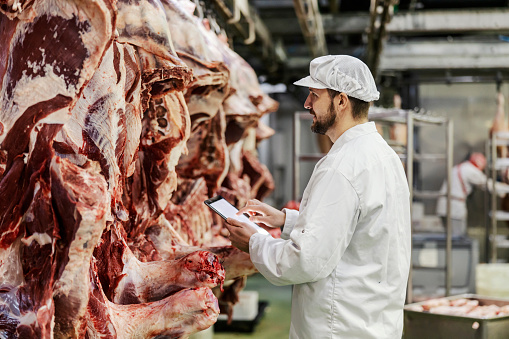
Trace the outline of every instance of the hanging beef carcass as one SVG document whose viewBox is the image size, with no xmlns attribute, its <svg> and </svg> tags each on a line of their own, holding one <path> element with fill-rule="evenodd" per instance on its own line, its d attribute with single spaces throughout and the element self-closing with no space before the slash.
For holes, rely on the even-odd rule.
<svg viewBox="0 0 509 339">
<path fill-rule="evenodd" d="M 53 293 L 60 290 L 70 294 L 80 287 L 80 281 L 72 282 L 74 276 L 83 273 L 82 263 L 90 259 L 93 247 L 105 224 L 105 213 L 107 206 L 104 179 L 92 168 L 79 168 L 53 155 L 52 140 L 69 117 L 69 110 L 75 102 L 85 83 L 89 81 L 113 37 L 114 13 L 110 2 L 96 1 L 85 6 L 82 1 L 46 1 L 42 2 L 23 2 L 21 9 L 31 13 L 29 20 L 22 15 L 18 16 L 20 9 L 0 16 L 0 98 L 1 148 L 5 161 L 5 169 L 0 185 L 0 212 L 2 216 L 0 226 L 0 310 L 0 333 L 5 337 L 52 338 L 55 307 Z M 74 316 L 79 317 L 85 313 L 87 295 L 79 297 L 72 310 Z M 91 248 L 84 248 L 89 240 Z"/>
<path fill-rule="evenodd" d="M 170 27 L 175 36 L 174 43 L 177 54 L 193 71 L 193 79 L 185 93 L 186 101 L 188 105 L 191 119 L 191 135 L 187 144 L 189 152 L 180 159 L 177 171 L 180 177 L 189 179 L 206 178 L 210 196 L 217 190 L 224 178 L 229 166 L 229 159 L 225 139 L 225 116 L 222 107 L 224 100 L 230 93 L 229 81 L 230 73 L 228 69 L 224 64 L 218 51 L 209 36 L 203 34 L 202 24 L 196 17 L 190 14 L 180 1 L 172 0 L 164 0 L 163 3 Z"/>
<path fill-rule="evenodd" d="M 251 66 L 246 63 L 239 55 L 230 49 L 219 39 L 212 40 L 220 51 L 224 61 L 231 71 L 230 83 L 234 91 L 225 101 L 224 106 L 226 121 L 226 141 L 229 151 L 231 165 L 219 193 L 230 197 L 236 206 L 243 206 L 248 199 L 254 198 L 263 199 L 275 188 L 272 177 L 266 166 L 260 163 L 256 155 L 256 148 L 259 141 L 272 135 L 274 131 L 261 123 L 260 119 L 263 115 L 277 110 L 278 103 L 262 92 L 255 73 Z M 206 35 L 213 36 L 212 31 L 205 31 Z"/>
<path fill-rule="evenodd" d="M 151 98 L 144 116 L 139 156 L 135 173 L 126 189 L 129 193 L 124 200 L 130 200 L 129 206 L 131 219 L 127 226 L 128 242 L 137 258 L 143 261 L 157 260 L 162 258 L 152 237 L 147 238 L 147 234 L 154 235 L 156 229 L 158 234 L 162 234 L 183 246 L 188 245 L 165 217 L 170 218 L 172 222 L 178 220 L 171 215 L 178 214 L 173 203 L 169 201 L 176 187 L 176 173 L 172 169 L 176 162 L 194 144 L 186 140 L 189 136 L 189 115 L 186 104 L 179 95 L 180 86 L 162 86 L 171 83 L 164 79 L 158 79 L 151 87 L 151 91 L 141 91 L 149 94 Z M 218 63 L 208 63 L 210 70 L 197 70 L 193 67 L 193 76 L 185 94 L 186 100 L 191 101 L 194 96 L 200 94 L 202 102 L 210 102 L 212 106 L 217 103 L 218 96 L 210 93 L 219 93 L 226 84 L 227 70 Z M 182 71 L 182 65 L 172 50 L 166 50 L 171 45 L 157 42 L 146 42 L 141 46 L 137 46 L 143 70 L 151 71 L 147 74 L 165 74 L 165 70 L 170 69 L 175 79 L 188 73 Z M 144 24 L 144 20 L 131 22 L 131 26 L 123 23 L 120 32 L 121 40 L 135 44 L 152 39 L 151 27 L 163 27 L 161 21 L 152 19 L 150 23 Z M 224 139 L 224 127 L 206 136 L 217 149 L 222 149 L 215 140 Z M 220 153 L 206 159 L 216 164 L 220 163 L 220 173 L 225 172 L 225 162 L 228 158 Z M 178 5 L 164 0 L 163 5 L 169 24 L 172 11 L 181 9 Z M 158 12 L 158 18 L 162 18 L 160 7 L 152 8 L 153 4 L 144 4 L 143 13 L 151 13 L 151 18 Z M 128 1 L 119 6 L 119 17 L 127 16 L 132 6 Z M 182 28 L 173 35 L 179 37 L 187 31 Z M 175 90 L 166 94 L 162 92 L 154 92 L 154 89 Z M 154 77 L 142 77 L 144 83 L 154 81 Z M 173 211 L 170 213 L 159 214 L 165 207 Z M 194 90 L 200 87 L 204 89 L 191 94 L 190 89 Z M 203 229 L 210 229 L 212 225 L 199 225 Z M 232 267 L 229 271 L 240 272 L 238 268 Z M 167 68 L 168 62 L 179 63 Z M 188 210 L 178 215 L 191 215 Z M 234 261 L 226 260 L 230 265 L 235 265 Z M 210 169 L 205 162 L 200 166 Z M 203 194 L 201 202 L 209 196 Z M 210 215 L 210 211 L 206 211 L 202 216 Z M 184 14 L 181 10 L 176 20 Z M 221 251 L 226 256 L 230 251 Z M 250 259 L 245 254 L 244 262 Z M 161 50 L 170 55 L 169 59 Z M 212 90 L 204 90 L 208 85 Z M 128 22 L 127 18 L 118 21 Z M 182 16 L 189 21 L 189 16 Z M 148 18 L 145 14 L 140 18 Z M 191 150 L 188 154 L 196 154 Z M 160 72 L 157 67 L 163 67 Z M 170 32 L 163 35 L 170 36 Z M 207 221 L 206 217 L 200 221 Z M 145 51 L 146 45 L 149 51 Z M 209 176 L 215 176 L 212 172 Z"/>
<path fill-rule="evenodd" d="M 185 5 L 190 5 L 191 11 L 195 8 L 190 1 L 168 0 L 161 0 L 167 16 L 170 31 L 173 32 L 175 50 L 183 62 L 193 70 L 193 80 L 185 93 L 193 125 L 198 124 L 202 121 L 210 119 L 217 114 L 225 99 L 230 93 L 229 83 L 230 71 L 223 62 L 220 52 L 216 47 L 210 36 L 203 34 L 203 26 L 197 17 L 193 16 Z"/>
<path fill-rule="evenodd" d="M 79 19 L 72 15 L 72 5 L 45 2 L 57 19 L 48 19 L 43 6 L 33 9 L 43 17 L 36 16 L 33 22 L 27 23 L 0 17 L 1 31 L 13 43 L 2 46 L 3 65 L 2 74 L 7 86 L 2 88 L 2 123 L 4 135 L 2 146 L 5 156 L 5 173 L 1 185 L 2 193 L 2 273 L 0 329 L 3 337 L 79 337 L 109 334 L 115 337 L 152 337 L 160 335 L 183 336 L 211 325 L 217 316 L 217 302 L 208 288 L 185 290 L 171 296 L 166 296 L 190 285 L 197 288 L 200 282 L 212 279 L 206 286 L 216 285 L 224 274 L 214 255 L 199 252 L 179 261 L 158 263 L 158 267 L 170 267 L 179 272 L 178 262 L 190 269 L 189 279 L 164 283 L 151 280 L 162 294 L 151 295 L 151 299 L 165 298 L 159 301 L 126 306 L 117 306 L 101 297 L 102 291 L 89 287 L 97 285 L 97 270 L 91 269 L 91 255 L 109 219 L 116 222 L 129 220 L 120 200 L 125 177 L 133 173 L 140 132 L 140 77 L 133 49 L 117 43 L 111 44 L 111 35 L 99 34 L 98 27 L 103 29 L 114 19 L 109 6 L 94 5 L 98 12 L 83 11 Z M 26 57 L 28 65 L 13 63 L 21 52 L 19 45 L 42 43 L 37 52 Z M 171 320 L 155 324 L 154 317 L 143 316 L 143 312 L 152 312 L 159 307 L 161 312 L 155 317 L 170 316 Z M 69 23 L 79 23 L 75 37 L 60 37 L 59 28 L 71 35 L 73 29 L 62 18 L 70 17 Z M 63 50 L 75 48 L 75 54 L 44 52 L 52 43 Z M 136 330 L 131 326 L 123 326 L 134 313 L 139 317 Z M 30 105 L 38 90 L 45 90 L 38 99 L 50 98 Z M 155 93 L 151 82 L 143 87 L 149 95 Z M 69 12 L 55 14 L 53 6 Z M 35 27 L 40 41 L 30 35 Z M 70 66 L 61 57 L 70 54 Z M 130 264 L 130 278 L 137 273 Z M 188 308 L 179 308 L 175 305 L 188 303 Z M 86 14 L 99 22 L 88 22 Z M 156 277 L 160 272 L 155 271 L 148 277 Z M 98 62 L 104 53 L 104 57 L 98 69 Z M 78 49 L 82 38 L 84 48 Z M 88 81 L 86 90 L 80 89 Z M 47 26 L 37 27 L 43 21 Z M 32 68 L 28 72 L 23 67 Z"/>
<path fill-rule="evenodd" d="M 172 1 L 117 1 L 115 6 L 108 2 L 48 1 L 16 1 L 0 8 L 0 38 L 8 43 L 0 45 L 1 111 L 0 130 L 2 173 L 0 206 L 2 215 L 0 265 L 0 334 L 6 337 L 90 337 L 135 338 L 164 336 L 185 337 L 214 323 L 218 312 L 217 302 L 209 288 L 222 283 L 225 274 L 218 260 L 222 260 L 227 268 L 227 280 L 252 273 L 253 267 L 247 255 L 231 247 L 222 235 L 219 223 L 204 206 L 189 208 L 209 196 L 206 180 L 216 187 L 220 185 L 228 168 L 223 101 L 229 94 L 229 72 L 213 47 L 208 47 L 206 59 L 190 51 L 174 52 L 167 16 Z M 189 147 L 191 120 L 198 126 L 212 121 L 202 134 L 207 142 L 220 143 L 224 153 L 213 154 L 196 149 L 205 163 L 221 164 L 217 174 L 179 180 L 174 167 Z M 200 189 L 186 189 L 186 183 Z M 243 280 L 233 284 L 241 289 Z M 114 30 L 119 33 L 113 42 Z"/>
</svg>

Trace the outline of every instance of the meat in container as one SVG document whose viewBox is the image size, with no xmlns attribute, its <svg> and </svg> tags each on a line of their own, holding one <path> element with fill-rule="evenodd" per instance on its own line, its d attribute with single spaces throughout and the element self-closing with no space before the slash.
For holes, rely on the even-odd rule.
<svg viewBox="0 0 509 339">
<path fill-rule="evenodd" d="M 468 339 L 505 339 L 509 338 L 509 313 L 505 313 L 509 308 L 509 299 L 504 299 L 488 297 L 472 294 L 463 294 L 444 298 L 436 299 L 405 305 L 404 310 L 404 324 L 403 339 L 451 339 L 455 338 Z M 436 301 L 436 305 L 430 310 L 429 305 Z M 456 304 L 460 305 L 456 311 L 451 305 L 456 306 Z M 472 306 L 477 304 L 480 307 Z M 496 306 L 487 307 L 494 304 Z M 461 311 L 466 309 L 466 313 Z M 488 313 L 480 312 L 484 310 Z M 441 301 L 442 306 L 438 305 Z"/>
</svg>

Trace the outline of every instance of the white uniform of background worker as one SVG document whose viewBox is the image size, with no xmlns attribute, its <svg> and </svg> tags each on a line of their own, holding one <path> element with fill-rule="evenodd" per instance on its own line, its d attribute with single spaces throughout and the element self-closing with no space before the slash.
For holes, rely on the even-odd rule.
<svg viewBox="0 0 509 339">
<path fill-rule="evenodd" d="M 465 236 L 467 232 L 467 208 L 466 199 L 471 193 L 474 186 L 484 189 L 487 185 L 490 190 L 492 186 L 492 180 L 487 178 L 483 171 L 486 165 L 486 159 L 482 153 L 472 153 L 468 160 L 457 165 L 452 168 L 451 179 L 451 223 L 453 236 Z M 444 181 L 441 188 L 442 196 L 438 199 L 436 211 L 438 215 L 442 217 L 444 227 L 446 226 L 446 222 L 445 218 L 447 214 L 447 199 L 445 195 L 447 191 L 447 182 Z M 496 190 L 501 197 L 505 196 L 505 192 L 509 190 L 509 185 L 499 182 L 495 182 Z"/>
<path fill-rule="evenodd" d="M 403 325 L 403 308 L 410 262 L 410 206 L 408 185 L 400 159 L 378 133 L 374 123 L 366 121 L 370 102 L 378 99 L 379 95 L 368 67 L 357 58 L 341 55 L 320 57 L 311 61 L 309 76 L 294 84 L 311 88 L 304 106 L 314 115 L 312 130 L 329 136 L 334 144 L 328 153 L 317 164 L 303 195 L 299 212 L 292 210 L 281 211 L 253 199 L 239 213 L 250 212 L 252 221 L 274 227 L 284 226 L 281 240 L 257 233 L 242 222 L 228 218 L 231 244 L 249 253 L 252 261 L 261 274 L 275 285 L 293 285 L 290 338 L 311 339 L 327 338 L 366 339 L 401 338 Z M 352 118 L 352 97 L 363 101 L 364 117 Z M 327 88 L 340 92 L 333 99 Z"/>
</svg>

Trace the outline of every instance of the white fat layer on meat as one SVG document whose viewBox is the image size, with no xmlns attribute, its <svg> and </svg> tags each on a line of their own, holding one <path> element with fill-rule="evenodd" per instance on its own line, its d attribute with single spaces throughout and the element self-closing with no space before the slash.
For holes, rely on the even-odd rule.
<svg viewBox="0 0 509 339">
<path fill-rule="evenodd" d="M 73 124 L 73 119 L 71 118 L 61 129 L 54 139 L 55 141 L 66 144 L 67 146 L 71 147 L 76 154 L 70 155 L 65 155 L 59 154 L 59 156 L 67 158 L 68 157 L 72 157 L 74 156 L 79 157 L 84 159 L 80 161 L 74 161 L 77 159 L 73 159 L 72 162 L 78 165 L 82 165 L 86 162 L 88 158 L 86 156 L 79 154 L 80 145 L 84 144 L 83 143 L 83 139 L 82 134 L 77 132 L 73 133 L 68 129 L 73 128 L 77 128 L 76 124 Z"/>
<path fill-rule="evenodd" d="M 179 52 L 183 51 L 198 56 L 201 60 L 210 62 L 216 60 L 222 60 L 212 58 L 209 52 L 209 49 L 203 35 L 199 31 L 199 26 L 202 25 L 197 17 L 190 15 L 186 9 L 179 3 L 175 1 L 165 2 L 162 4 L 165 8 L 168 19 L 168 25 L 171 31 L 180 33 L 173 36 L 173 42 L 177 51 Z"/>
<path fill-rule="evenodd" d="M 69 194 L 77 200 L 75 213 L 81 217 L 81 222 L 69 249 L 67 264 L 60 278 L 55 284 L 54 295 L 68 295 L 71 293 L 79 294 L 88 289 L 89 280 L 88 273 L 90 262 L 95 245 L 99 242 L 102 233 L 106 225 L 106 221 L 110 216 L 109 202 L 111 201 L 111 197 L 106 191 L 106 185 L 102 176 L 93 169 L 93 174 L 83 169 L 76 175 L 83 176 L 79 182 L 90 183 L 87 187 L 73 187 L 72 182 L 68 182 L 63 179 L 61 170 L 66 170 L 57 161 L 53 160 L 51 166 L 52 170 L 60 176 L 60 180 L 65 186 Z M 82 307 L 84 312 L 85 303 Z"/>
<path fill-rule="evenodd" d="M 256 146 L 256 128 L 250 126 L 247 130 L 247 136 L 244 138 L 243 149 L 247 151 L 256 152 L 257 147 Z"/>
<path fill-rule="evenodd" d="M 230 170 L 233 172 L 240 172 L 242 168 L 242 148 L 243 144 L 241 140 L 231 146 L 230 147 L 229 152 L 231 160 L 231 166 Z"/>
<path fill-rule="evenodd" d="M 13 4 L 12 2 L 12 7 L 11 7 L 13 11 L 17 11 L 21 13 L 22 11 L 22 6 L 20 1 L 18 0 L 14 0 Z"/>
<path fill-rule="evenodd" d="M 70 21 L 76 15 L 81 23 L 86 20 L 92 22 L 90 27 L 103 27 L 102 31 L 91 29 L 87 32 L 81 32 L 81 38 L 84 45 L 88 49 L 90 57 L 86 58 L 84 62 L 81 80 L 78 84 L 79 89 L 83 85 L 84 81 L 92 76 L 97 66 L 101 59 L 102 53 L 100 53 L 107 45 L 110 41 L 113 31 L 110 10 L 104 1 L 91 1 L 73 0 L 69 1 L 55 0 L 48 0 L 43 2 L 40 6 L 44 12 L 48 13 L 52 16 L 59 16 Z"/>
<path fill-rule="evenodd" d="M 132 289 L 131 288 L 146 285 L 147 276 L 143 276 L 143 271 L 141 267 L 141 263 L 135 257 L 128 248 L 123 254 L 122 261 L 124 265 L 122 273 L 120 276 L 123 276 L 114 291 L 112 296 L 113 302 L 118 303 L 120 302 L 121 292 L 125 290 L 127 284 L 133 284 L 128 288 Z M 140 298 L 140 291 L 136 289 L 131 292 Z M 142 302 L 146 302 L 143 299 Z"/>
<path fill-rule="evenodd" d="M 121 42 L 129 42 L 146 49 L 147 36 L 138 36 L 129 34 L 131 30 L 135 32 L 138 30 L 148 31 L 146 35 L 150 32 L 160 38 L 164 38 L 164 43 L 154 52 L 159 54 L 164 58 L 168 53 L 175 57 L 176 54 L 168 24 L 168 20 L 164 10 L 160 5 L 159 1 L 155 2 L 144 1 L 146 2 L 129 4 L 124 2 L 117 2 L 118 13 L 116 26 L 118 30 L 125 31 L 128 37 L 121 36 L 117 39 Z"/>
<path fill-rule="evenodd" d="M 11 128 L 20 115 L 24 113 L 26 109 L 40 102 L 49 100 L 53 98 L 58 94 L 71 97 L 77 93 L 76 87 L 67 85 L 63 75 L 57 76 L 54 72 L 53 65 L 44 64 L 44 60 L 41 66 L 45 72 L 44 76 L 38 75 L 34 77 L 30 75 L 26 75 L 26 71 L 23 71 L 23 75 L 16 85 L 14 89 L 12 104 L 10 107 L 4 107 L 0 118 L 7 131 Z M 61 121 L 57 121 L 53 119 L 52 123 L 65 123 L 69 116 L 65 114 L 65 120 Z M 11 103 L 4 95 L 4 103 Z M 62 118 L 61 114 L 56 116 Z M 1 136 L 5 137 L 5 133 Z M 52 119 L 48 117 L 47 120 Z"/>
<path fill-rule="evenodd" d="M 35 70 L 44 70 L 44 75 L 27 75 L 25 69 L 21 78 L 16 84 L 12 98 L 7 97 L 6 86 L 11 80 L 7 72 L 3 80 L 0 96 L 3 103 L 0 109 L 0 120 L 4 126 L 4 131 L 9 131 L 19 117 L 29 107 L 39 102 L 51 99 L 60 94 L 68 97 L 75 98 L 78 92 L 85 82 L 90 78 L 97 67 L 101 57 L 101 52 L 109 42 L 112 32 L 110 12 L 105 4 L 101 1 L 71 1 L 50 0 L 36 2 L 34 8 L 38 15 L 58 16 L 68 20 L 77 15 L 80 21 L 88 19 L 94 21 L 90 27 L 104 27 L 104 30 L 89 30 L 89 32 L 82 33 L 81 38 L 89 53 L 89 57 L 85 58 L 83 67 L 76 86 L 68 85 L 63 75 L 59 76 L 55 74 L 56 69 L 54 64 L 46 64 L 46 51 L 40 48 L 43 59 L 39 62 L 31 62 L 26 67 Z M 22 43 L 25 37 L 32 29 L 31 22 L 19 24 L 12 40 L 11 47 Z M 45 119 L 49 123 L 64 123 L 68 118 L 68 114 L 60 112 Z M 8 62 L 10 66 L 16 62 L 11 54 Z M 0 137 L 0 144 L 7 134 L 3 133 Z"/>
<path fill-rule="evenodd" d="M 35 312 L 30 312 L 26 313 L 19 318 L 19 325 L 17 326 L 24 325 L 30 326 L 32 325 L 36 325 L 33 327 L 37 327 L 36 324 L 38 323 L 37 320 L 37 316 Z"/>
<path fill-rule="evenodd" d="M 125 177 L 129 177 L 134 174 L 135 168 L 135 156 L 137 155 L 142 127 L 141 118 L 141 81 L 138 81 L 132 95 L 132 102 L 125 102 L 126 132 L 126 141 L 124 155 L 124 166 L 126 169 Z M 132 46 L 124 43 L 124 52 L 127 58 L 134 60 L 137 60 L 136 52 Z"/>
<path fill-rule="evenodd" d="M 230 161 L 231 157 L 229 151 L 225 138 L 218 138 L 217 146 L 215 147 L 221 147 L 224 151 L 225 155 L 224 162 L 223 171 L 219 177 L 218 176 L 217 182 L 223 182 L 227 175 L 230 167 Z M 222 112 L 223 108 L 221 106 L 220 108 L 221 112 L 220 113 L 221 120 L 220 121 L 221 129 L 219 133 L 223 136 L 225 135 L 226 127 L 226 120 L 224 112 Z"/>
<path fill-rule="evenodd" d="M 31 155 L 36 143 L 38 134 L 41 128 L 45 124 L 61 124 L 69 119 L 69 110 L 67 106 L 61 109 L 54 112 L 45 118 L 41 119 L 34 127 L 30 133 L 29 140 L 29 154 Z M 28 153 L 26 156 L 25 163 L 27 163 L 28 159 Z"/>
<path fill-rule="evenodd" d="M 44 233 L 35 233 L 28 237 L 29 238 L 24 238 L 21 240 L 25 246 L 30 246 L 34 240 L 35 241 L 40 245 L 38 246 L 42 246 L 53 243 L 51 238 L 48 234 Z"/>
<path fill-rule="evenodd" d="M 188 108 L 191 115 L 198 113 L 204 113 L 208 115 L 208 116 L 195 120 L 195 125 L 202 121 L 208 120 L 215 117 L 219 110 L 219 108 L 224 100 L 226 91 L 221 86 L 221 91 L 217 90 L 212 91 L 208 96 L 204 97 L 201 95 L 191 95 L 190 100 L 188 104 Z"/>
<path fill-rule="evenodd" d="M 113 43 L 105 54 L 100 66 L 84 90 L 71 113 L 73 117 L 64 125 L 66 137 L 72 140 L 72 144 L 78 145 L 81 147 L 85 146 L 85 141 L 82 137 L 82 130 L 86 131 L 89 136 L 100 151 L 108 165 L 110 190 L 113 190 L 117 178 L 120 174 L 115 152 L 118 139 L 120 134 L 126 126 L 119 125 L 120 117 L 117 110 L 125 111 L 124 89 L 126 73 L 123 58 L 123 49 L 121 45 L 118 46 L 120 61 L 120 80 L 117 85 L 117 76 L 114 65 Z M 90 115 L 89 107 L 96 105 L 97 101 L 105 99 L 102 107 L 95 107 L 99 109 Z"/>
<path fill-rule="evenodd" d="M 193 15 L 194 12 L 196 8 L 196 4 L 193 2 L 189 0 L 183 0 L 185 1 L 179 0 L 179 4 L 189 15 Z"/>
<path fill-rule="evenodd" d="M 23 271 L 22 269 L 20 257 L 20 247 L 21 242 L 19 238 L 6 249 L 0 251 L 0 285 L 18 286 L 24 283 Z M 17 224 L 16 228 L 20 226 Z"/>
<path fill-rule="evenodd" d="M 23 325 L 36 328 L 39 327 L 38 321 L 37 318 L 37 313 L 35 312 L 28 312 L 19 317 L 19 322 L 18 326 L 22 326 Z M 51 312 L 49 311 L 53 306 L 53 302 L 52 298 L 48 298 L 47 302 L 46 300 L 46 305 L 42 305 L 37 311 L 38 313 L 43 312 Z M 50 324 L 51 330 L 50 337 L 53 337 L 54 320 L 54 316 L 53 316 Z"/>
<path fill-rule="evenodd" d="M 54 140 L 60 142 L 62 142 L 69 146 L 73 149 L 75 153 L 79 153 L 80 149 L 84 142 L 83 136 L 81 132 L 81 128 L 78 122 L 72 117 L 62 128 L 57 135 Z M 83 155 L 86 162 L 87 157 Z"/>
<path fill-rule="evenodd" d="M 211 60 L 220 60 L 224 62 L 230 69 L 230 65 L 225 58 L 223 51 L 229 49 L 228 45 L 221 41 L 215 33 L 205 28 L 202 22 L 197 22 L 197 26 L 199 30 L 199 34 L 202 35 L 206 45 L 208 49 L 208 53 Z"/>
</svg>

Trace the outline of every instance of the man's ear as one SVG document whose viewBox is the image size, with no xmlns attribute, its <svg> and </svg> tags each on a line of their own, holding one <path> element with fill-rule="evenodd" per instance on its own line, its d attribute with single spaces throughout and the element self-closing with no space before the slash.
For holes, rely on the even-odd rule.
<svg viewBox="0 0 509 339">
<path fill-rule="evenodd" d="M 337 102 L 335 103 L 337 108 L 341 111 L 345 110 L 349 103 L 349 99 L 347 95 L 344 93 L 340 93 L 340 94 L 336 96 Z"/>
</svg>

